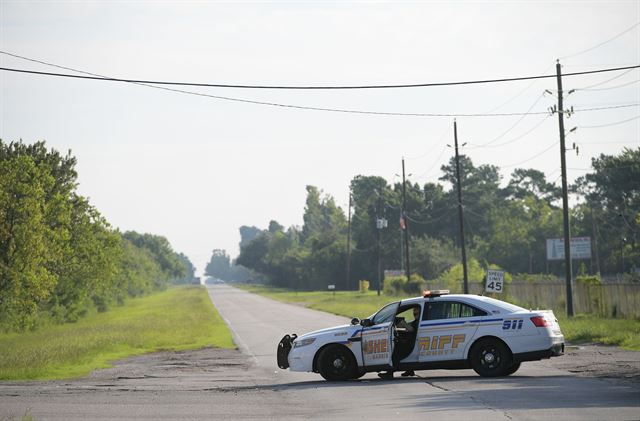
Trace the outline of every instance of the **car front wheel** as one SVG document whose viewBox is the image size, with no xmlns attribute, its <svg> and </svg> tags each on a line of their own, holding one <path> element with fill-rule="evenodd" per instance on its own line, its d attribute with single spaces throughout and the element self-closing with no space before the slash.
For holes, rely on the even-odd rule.
<svg viewBox="0 0 640 421">
<path fill-rule="evenodd" d="M 318 360 L 318 370 L 322 377 L 329 381 L 341 381 L 356 378 L 358 375 L 357 364 L 353 356 L 349 350 L 339 345 L 332 345 L 323 349 L 319 355 Z"/>
<path fill-rule="evenodd" d="M 480 376 L 487 377 L 494 377 L 507 375 L 509 370 L 512 366 L 511 355 L 508 349 L 502 342 L 495 339 L 485 339 L 476 343 L 472 348 L 470 355 L 470 360 L 471 366 Z"/>
</svg>

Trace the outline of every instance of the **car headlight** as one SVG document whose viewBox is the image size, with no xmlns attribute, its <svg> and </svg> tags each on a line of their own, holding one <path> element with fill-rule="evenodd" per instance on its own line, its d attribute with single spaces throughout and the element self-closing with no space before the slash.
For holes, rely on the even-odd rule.
<svg viewBox="0 0 640 421">
<path fill-rule="evenodd" d="M 317 338 L 308 338 L 298 341 L 294 342 L 294 348 L 302 347 L 308 345 L 312 344 L 316 339 Z"/>
</svg>

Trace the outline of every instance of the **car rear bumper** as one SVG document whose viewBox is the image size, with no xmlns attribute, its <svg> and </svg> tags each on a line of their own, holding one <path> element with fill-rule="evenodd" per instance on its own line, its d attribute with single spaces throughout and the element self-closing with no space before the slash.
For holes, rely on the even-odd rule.
<svg viewBox="0 0 640 421">
<path fill-rule="evenodd" d="M 513 355 L 513 359 L 517 362 L 532 361 L 551 358 L 551 357 L 560 356 L 564 354 L 564 343 L 555 343 L 550 348 L 542 350 L 529 352 L 519 353 Z"/>
</svg>

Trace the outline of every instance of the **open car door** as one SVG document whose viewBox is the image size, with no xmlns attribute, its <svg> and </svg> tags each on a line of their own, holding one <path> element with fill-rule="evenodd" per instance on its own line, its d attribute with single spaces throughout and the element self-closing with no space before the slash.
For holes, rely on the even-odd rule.
<svg viewBox="0 0 640 421">
<path fill-rule="evenodd" d="M 363 363 L 365 367 L 381 366 L 381 370 L 392 367 L 392 358 L 394 342 L 394 321 L 400 302 L 396 302 L 388 305 L 379 310 L 369 321 L 368 325 L 363 327 L 362 336 L 362 353 Z"/>
</svg>

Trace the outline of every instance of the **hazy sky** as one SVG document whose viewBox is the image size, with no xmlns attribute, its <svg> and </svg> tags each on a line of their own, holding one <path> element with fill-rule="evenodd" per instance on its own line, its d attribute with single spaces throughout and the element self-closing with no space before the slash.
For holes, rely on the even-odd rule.
<svg viewBox="0 0 640 421">
<path fill-rule="evenodd" d="M 555 60 L 560 57 L 564 73 L 640 64 L 640 2 L 425 2 L 403 3 L 291 2 L 194 2 L 0 1 L 0 50 L 101 75 L 134 79 L 270 85 L 348 85 L 420 83 L 555 74 Z M 453 117 L 416 117 L 346 114 L 264 106 L 169 92 L 131 84 L 45 77 L 1 71 L 0 76 L 0 139 L 30 142 L 41 140 L 61 151 L 71 150 L 78 160 L 79 189 L 116 228 L 165 235 L 177 251 L 186 253 L 201 272 L 215 247 L 237 256 L 240 224 L 265 228 L 272 218 L 286 226 L 301 225 L 307 184 L 315 185 L 332 195 L 346 211 L 349 181 L 356 175 L 379 175 L 394 183 L 404 155 L 411 182 L 438 181 L 440 166 L 452 156 Z M 555 79 L 482 85 L 355 91 L 293 91 L 187 88 L 191 91 L 236 98 L 306 106 L 388 112 L 456 114 L 544 112 L 557 99 L 542 92 L 556 88 Z M 505 183 L 515 167 L 536 168 L 559 184 L 560 168 L 557 116 L 457 117 L 459 139 L 476 165 L 489 163 L 501 166 Z M 577 126 L 566 142 L 579 144 L 581 154 L 567 153 L 570 180 L 587 172 L 593 155 L 618 153 L 625 147 L 640 147 L 640 120 L 610 125 L 639 116 L 640 107 L 632 107 L 577 113 L 565 122 L 567 130 Z M 565 104 L 577 108 L 602 107 L 640 103 L 640 70 L 563 78 L 564 90 L 582 88 L 566 98 Z M 59 72 L 66 71 L 0 54 L 0 67 Z M 628 32 L 605 43 L 630 27 Z"/>
</svg>

